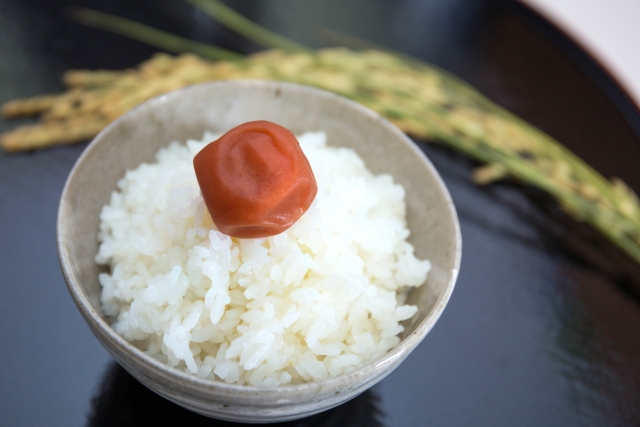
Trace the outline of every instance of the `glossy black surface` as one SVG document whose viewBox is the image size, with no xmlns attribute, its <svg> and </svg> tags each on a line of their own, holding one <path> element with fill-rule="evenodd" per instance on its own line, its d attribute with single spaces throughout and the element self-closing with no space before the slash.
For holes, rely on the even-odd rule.
<svg viewBox="0 0 640 427">
<path fill-rule="evenodd" d="M 455 292 L 440 321 L 425 340 L 396 371 L 364 395 L 332 411 L 287 425 L 304 426 L 600 426 L 631 426 L 640 424 L 640 308 L 638 268 L 588 229 L 565 217 L 547 197 L 534 190 L 507 183 L 477 189 L 468 180 L 473 163 L 445 148 L 419 142 L 448 184 L 459 212 L 463 238 L 462 268 Z M 372 0 L 322 1 L 271 0 L 259 2 L 228 2 L 236 9 L 283 34 L 314 46 L 330 44 L 321 26 L 333 28 L 430 60 L 470 81 L 489 96 L 568 145 L 606 175 L 620 176 L 639 191 L 640 115 L 606 74 L 558 31 L 517 3 L 468 0 L 408 1 Z M 69 298 L 58 265 L 55 244 L 55 220 L 58 198 L 68 172 L 86 144 L 15 155 L 0 155 L 0 426 L 53 426 L 234 425 L 194 415 L 151 393 L 117 366 L 93 337 Z M 179 0 L 78 0 L 71 3 L 58 0 L 0 0 L 0 101 L 61 90 L 60 75 L 66 68 L 118 68 L 136 65 L 156 50 L 148 46 L 70 22 L 64 12 L 69 5 L 82 5 L 132 18 L 191 38 L 246 52 L 259 48 L 229 32 Z M 0 131 L 16 124 L 0 121 Z"/>
</svg>

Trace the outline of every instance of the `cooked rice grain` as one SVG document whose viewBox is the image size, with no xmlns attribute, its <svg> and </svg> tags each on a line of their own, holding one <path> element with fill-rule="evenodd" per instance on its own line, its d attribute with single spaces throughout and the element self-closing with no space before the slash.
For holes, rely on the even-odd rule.
<svg viewBox="0 0 640 427">
<path fill-rule="evenodd" d="M 306 133 L 298 139 L 312 166 L 318 185 L 318 195 L 309 210 L 287 232 L 264 239 L 234 239 L 217 231 L 203 202 L 192 165 L 193 156 L 216 136 L 206 133 L 202 142 L 189 140 L 184 146 L 174 143 L 158 152 L 157 163 L 142 165 L 126 174 L 100 214 L 100 248 L 95 261 L 111 266 L 111 274 L 100 274 L 103 310 L 114 320 L 113 329 L 162 362 L 204 378 L 230 383 L 273 386 L 321 380 L 347 373 L 377 359 L 399 342 L 400 322 L 415 315 L 416 306 L 401 305 L 403 287 L 422 285 L 430 268 L 429 262 L 416 259 L 411 245 L 405 240 L 409 234 L 405 219 L 404 189 L 388 175 L 373 176 L 353 149 L 326 147 L 324 133 Z"/>
</svg>

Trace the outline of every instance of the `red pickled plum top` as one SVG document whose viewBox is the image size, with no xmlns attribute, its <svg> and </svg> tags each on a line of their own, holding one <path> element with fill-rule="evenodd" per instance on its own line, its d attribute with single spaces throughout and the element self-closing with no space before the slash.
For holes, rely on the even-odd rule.
<svg viewBox="0 0 640 427">
<path fill-rule="evenodd" d="M 217 140 L 209 144 L 196 155 L 193 161 L 196 175 L 204 200 L 212 219 L 220 232 L 237 238 L 259 238 L 279 234 L 293 225 L 308 209 L 317 193 L 317 184 L 309 163 L 293 133 L 284 127 L 268 121 L 254 121 L 245 123 L 232 129 Z"/>
</svg>

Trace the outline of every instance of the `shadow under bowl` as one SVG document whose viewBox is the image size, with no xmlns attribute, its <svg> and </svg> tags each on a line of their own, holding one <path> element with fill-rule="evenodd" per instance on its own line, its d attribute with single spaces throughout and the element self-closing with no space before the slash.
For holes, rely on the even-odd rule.
<svg viewBox="0 0 640 427">
<path fill-rule="evenodd" d="M 216 82 L 192 86 L 152 99 L 129 112 L 104 129 L 85 150 L 70 173 L 61 197 L 57 223 L 57 240 L 60 263 L 71 296 L 93 333 L 112 356 L 135 378 L 162 396 L 197 413 L 225 420 L 260 423 L 290 420 L 305 417 L 336 406 L 358 395 L 382 379 L 398 366 L 429 332 L 443 311 L 453 290 L 460 263 L 461 241 L 458 219 L 450 195 L 432 164 L 408 137 L 384 118 L 360 105 L 331 93 L 291 83 L 237 80 Z M 417 257 L 431 260 L 432 267 L 426 283 L 411 292 L 407 303 L 418 305 L 418 314 L 405 322 L 401 342 L 382 357 L 351 373 L 319 382 L 273 387 L 240 386 L 198 378 L 155 360 L 116 333 L 101 308 L 98 274 L 105 269 L 93 262 L 98 249 L 99 214 L 126 171 L 137 167 L 140 163 L 153 161 L 157 151 L 172 142 L 200 139 L 205 131 L 220 133 L 250 120 L 269 120 L 284 126 L 298 134 L 308 131 L 325 131 L 329 145 L 353 148 L 363 159 L 374 174 L 387 173 L 405 187 L 408 225 Z"/>
</svg>

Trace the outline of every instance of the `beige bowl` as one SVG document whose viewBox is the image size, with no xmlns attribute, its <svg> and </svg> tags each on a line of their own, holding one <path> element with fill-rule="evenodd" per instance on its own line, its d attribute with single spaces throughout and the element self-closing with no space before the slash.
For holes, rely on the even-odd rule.
<svg viewBox="0 0 640 427">
<path fill-rule="evenodd" d="M 86 149 L 71 171 L 62 194 L 58 215 L 57 238 L 60 263 L 70 294 L 94 334 L 111 355 L 135 378 L 164 397 L 195 412 L 220 419 L 247 422 L 275 422 L 305 417 L 338 405 L 356 396 L 379 381 L 399 365 L 430 331 L 446 306 L 454 287 L 461 257 L 461 238 L 456 212 L 448 191 L 431 163 L 405 134 L 375 113 L 349 100 L 324 91 L 289 83 L 256 81 L 226 81 L 193 86 L 155 98 L 134 109 L 104 129 Z M 259 119 L 270 120 L 289 128 L 295 133 L 316 130 L 325 131 L 330 145 L 354 148 L 374 173 L 390 173 L 406 190 L 410 239 L 419 257 L 429 259 L 433 265 L 427 283 L 413 290 L 408 302 L 419 307 L 418 313 L 406 323 L 401 343 L 381 358 L 352 373 L 320 382 L 271 388 L 232 385 L 198 378 L 163 364 L 148 356 L 112 330 L 101 308 L 98 275 L 101 269 L 93 260 L 98 248 L 99 213 L 124 173 L 143 162 L 153 160 L 157 150 L 173 141 L 184 141 L 189 138 L 200 139 L 204 131 L 223 132 L 244 122 Z"/>
</svg>

